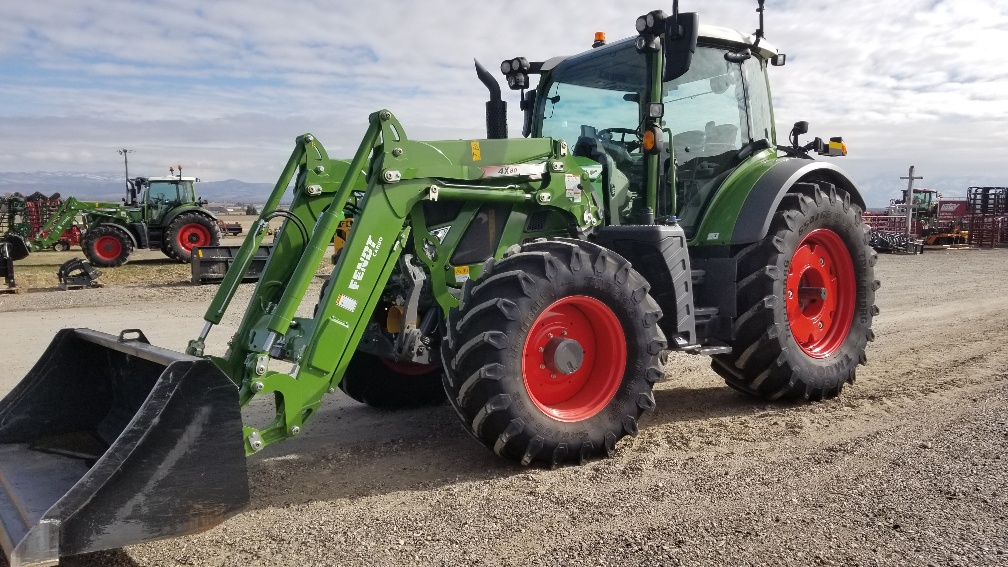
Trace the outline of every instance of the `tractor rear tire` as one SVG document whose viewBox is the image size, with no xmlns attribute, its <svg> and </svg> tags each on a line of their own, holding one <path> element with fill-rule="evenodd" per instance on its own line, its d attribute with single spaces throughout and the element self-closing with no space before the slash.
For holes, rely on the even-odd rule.
<svg viewBox="0 0 1008 567">
<path fill-rule="evenodd" d="M 87 231 L 82 242 L 82 248 L 85 255 L 92 265 L 103 267 L 117 267 L 126 263 L 134 249 L 133 241 L 129 235 L 124 229 L 109 225 L 99 225 Z"/>
<path fill-rule="evenodd" d="M 649 293 L 649 284 L 622 256 L 592 243 L 571 240 L 551 240 L 513 247 L 500 261 L 488 260 L 477 282 L 465 282 L 461 304 L 449 313 L 447 338 L 442 342 L 446 392 L 465 429 L 496 454 L 523 464 L 546 463 L 555 466 L 613 454 L 618 441 L 626 435 L 636 435 L 641 414 L 656 407 L 651 387 L 664 376 L 659 356 L 668 344 L 658 324 L 662 311 Z"/>
<path fill-rule="evenodd" d="M 163 249 L 169 257 L 179 262 L 186 263 L 190 262 L 192 257 L 192 251 L 194 247 L 216 246 L 220 245 L 221 233 L 219 225 L 211 218 L 204 214 L 196 212 L 187 212 L 179 215 L 171 222 L 165 234 L 165 244 Z"/>
<path fill-rule="evenodd" d="M 399 409 L 436 405 L 444 401 L 445 394 L 441 384 L 441 364 L 426 365 L 394 362 L 365 352 L 355 352 L 339 385 L 340 389 L 354 400 L 376 408 Z"/>
<path fill-rule="evenodd" d="M 877 312 L 874 295 L 880 284 L 873 276 L 877 255 L 869 246 L 870 229 L 862 223 L 860 208 L 850 203 L 849 194 L 825 182 L 795 184 L 779 205 L 766 238 L 740 251 L 737 257 L 737 303 L 739 315 L 735 321 L 731 354 L 713 356 L 711 366 L 733 389 L 769 400 L 818 400 L 837 397 L 846 383 L 855 381 L 857 364 L 866 364 L 865 344 L 874 339 L 871 323 Z"/>
</svg>

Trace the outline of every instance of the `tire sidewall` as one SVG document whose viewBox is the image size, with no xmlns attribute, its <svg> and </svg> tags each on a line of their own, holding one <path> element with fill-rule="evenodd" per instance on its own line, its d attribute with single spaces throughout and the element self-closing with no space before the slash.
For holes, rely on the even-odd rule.
<svg viewBox="0 0 1008 567">
<path fill-rule="evenodd" d="M 616 280 L 632 271 L 628 263 L 616 254 L 589 243 L 578 243 L 583 248 L 596 247 L 594 254 L 606 254 L 608 258 L 601 274 L 591 262 L 575 273 L 564 267 L 556 280 L 536 279 L 537 293 L 533 298 L 526 298 L 518 303 L 522 314 L 513 327 L 508 346 L 499 362 L 505 367 L 500 386 L 509 397 L 513 406 L 510 416 L 524 420 L 525 429 L 544 439 L 546 453 L 560 443 L 582 443 L 589 440 L 598 451 L 627 433 L 625 419 L 634 416 L 634 429 L 641 412 L 637 398 L 643 392 L 650 392 L 651 386 L 647 379 L 647 370 L 653 366 L 659 352 L 649 353 L 656 330 L 644 322 L 646 302 L 635 301 L 631 287 Z M 622 328 L 626 345 L 627 362 L 615 394 L 597 414 L 573 422 L 560 421 L 546 414 L 534 403 L 525 383 L 523 371 L 523 355 L 526 342 L 538 317 L 554 302 L 575 295 L 584 295 L 598 300 L 613 313 Z"/>
<path fill-rule="evenodd" d="M 781 300 L 775 314 L 776 322 L 781 329 L 782 345 L 786 350 L 791 365 L 805 371 L 805 375 L 821 380 L 845 380 L 850 371 L 858 364 L 869 335 L 872 321 L 871 308 L 874 304 L 874 276 L 873 261 L 868 244 L 868 234 L 863 228 L 858 211 L 852 207 L 845 207 L 843 202 L 817 191 L 816 198 L 811 198 L 812 204 L 804 213 L 798 210 L 794 220 L 795 230 L 784 233 L 780 267 L 782 275 L 775 284 L 774 295 Z M 802 241 L 811 231 L 825 229 L 833 232 L 842 240 L 853 266 L 856 295 L 851 326 L 841 346 L 833 353 L 823 358 L 814 358 L 803 351 L 793 336 L 787 315 L 785 303 L 787 277 L 793 255 Z"/>
<path fill-rule="evenodd" d="M 216 221 L 203 214 L 192 212 L 183 212 L 171 221 L 162 250 L 171 257 L 187 263 L 191 258 L 192 254 L 191 248 L 186 250 L 180 241 L 180 232 L 186 226 L 192 224 L 198 224 L 207 230 L 210 236 L 209 246 L 218 246 L 220 241 L 220 229 Z"/>
<path fill-rule="evenodd" d="M 105 225 L 101 225 L 88 233 L 82 243 L 82 248 L 91 264 L 102 267 L 117 267 L 127 262 L 133 250 L 132 242 L 127 234 L 124 230 L 117 227 Z M 117 239 L 121 247 L 121 251 L 120 255 L 112 259 L 107 259 L 97 253 L 95 246 L 101 237 L 111 237 Z"/>
</svg>

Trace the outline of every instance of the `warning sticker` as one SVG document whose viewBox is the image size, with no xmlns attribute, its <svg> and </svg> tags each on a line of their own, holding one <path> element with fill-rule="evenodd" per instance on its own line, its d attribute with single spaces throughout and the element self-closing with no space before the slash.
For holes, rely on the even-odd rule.
<svg viewBox="0 0 1008 567">
<path fill-rule="evenodd" d="M 582 202 L 582 191 L 580 185 L 580 177 L 572 174 L 565 174 L 566 192 L 566 197 L 573 202 L 578 203 Z"/>
<path fill-rule="evenodd" d="M 470 270 L 469 266 L 458 266 L 454 268 L 455 283 L 462 283 L 470 279 Z"/>
<path fill-rule="evenodd" d="M 337 305 L 351 312 L 355 311 L 357 305 L 357 301 L 343 294 L 340 294 L 337 299 Z"/>
<path fill-rule="evenodd" d="M 473 161 L 481 161 L 480 146 L 478 141 L 471 141 L 471 147 L 472 157 Z"/>
</svg>

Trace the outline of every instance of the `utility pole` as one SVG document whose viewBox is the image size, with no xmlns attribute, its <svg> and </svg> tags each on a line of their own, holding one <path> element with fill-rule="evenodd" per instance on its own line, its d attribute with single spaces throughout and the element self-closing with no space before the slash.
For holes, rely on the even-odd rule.
<svg viewBox="0 0 1008 567">
<path fill-rule="evenodd" d="M 923 179 L 923 177 L 914 175 L 915 168 L 912 164 L 909 169 L 908 176 L 899 178 L 908 180 L 908 186 L 905 200 L 906 210 L 906 234 L 908 238 L 908 243 L 912 240 L 913 236 L 912 231 L 913 201 L 913 184 L 915 179 Z"/>
<path fill-rule="evenodd" d="M 127 195 L 129 198 L 131 203 L 135 204 L 136 199 L 136 195 L 132 189 L 129 177 L 128 170 L 128 160 L 127 153 L 134 153 L 134 150 L 123 148 L 116 151 L 124 157 L 124 161 L 126 181 L 126 185 Z"/>
</svg>

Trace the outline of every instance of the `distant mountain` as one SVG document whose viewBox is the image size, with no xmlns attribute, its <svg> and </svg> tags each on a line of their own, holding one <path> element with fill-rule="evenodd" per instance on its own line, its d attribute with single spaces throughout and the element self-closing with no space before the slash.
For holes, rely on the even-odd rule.
<svg viewBox="0 0 1008 567">
<path fill-rule="evenodd" d="M 120 201 L 125 195 L 125 180 L 122 173 L 102 172 L 81 173 L 67 172 L 0 172 L 0 195 L 12 194 L 16 192 L 26 195 L 38 192 L 48 195 L 58 193 L 63 197 L 73 196 L 79 199 L 96 200 L 113 202 Z M 210 202 L 243 203 L 259 203 L 266 200 L 273 188 L 273 183 L 251 183 L 232 179 L 221 181 L 202 181 L 196 185 L 197 195 Z"/>
</svg>

